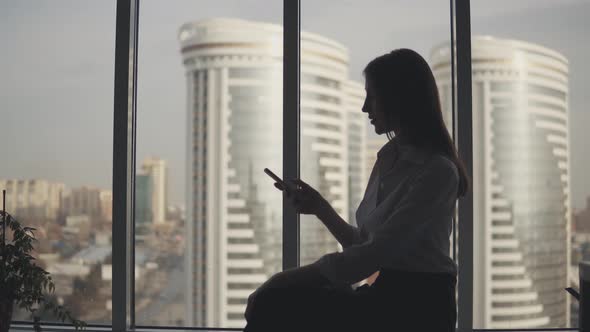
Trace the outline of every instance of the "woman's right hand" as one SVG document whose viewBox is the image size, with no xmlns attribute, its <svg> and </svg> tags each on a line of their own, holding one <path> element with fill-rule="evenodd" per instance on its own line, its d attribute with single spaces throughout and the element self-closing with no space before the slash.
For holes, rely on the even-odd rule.
<svg viewBox="0 0 590 332">
<path fill-rule="evenodd" d="M 332 208 L 328 201 L 316 190 L 302 180 L 298 179 L 288 180 L 287 183 L 289 185 L 285 193 L 291 204 L 299 214 L 310 214 L 318 216 L 328 211 Z M 282 191 L 285 190 L 280 183 L 274 183 L 275 187 Z"/>
</svg>

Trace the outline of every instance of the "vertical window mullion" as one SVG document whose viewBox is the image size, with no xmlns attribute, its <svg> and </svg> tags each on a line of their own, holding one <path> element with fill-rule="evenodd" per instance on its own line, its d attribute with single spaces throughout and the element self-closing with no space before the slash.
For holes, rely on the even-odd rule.
<svg viewBox="0 0 590 332">
<path fill-rule="evenodd" d="M 300 115 L 299 111 L 300 99 L 299 87 L 300 67 L 300 0 L 284 0 L 283 5 L 284 16 L 283 23 L 283 178 L 288 179 L 299 178 L 300 170 Z M 296 211 L 288 202 L 285 194 L 283 197 L 283 270 L 299 266 L 299 216 Z"/>
<path fill-rule="evenodd" d="M 129 157 L 131 169 L 127 171 L 130 174 L 129 189 L 131 193 L 130 208 L 128 213 L 127 228 L 127 243 L 126 254 L 128 258 L 128 265 L 127 286 L 126 290 L 129 304 L 129 325 L 131 329 L 135 329 L 135 249 L 135 204 L 136 172 L 137 124 L 137 78 L 139 27 L 139 8 L 140 0 L 132 0 L 131 25 L 131 45 L 130 65 L 132 86 L 130 90 L 131 96 L 131 112 L 132 116 L 130 142 L 132 152 Z"/>
<path fill-rule="evenodd" d="M 128 319 L 128 314 L 132 314 L 132 279 L 133 275 L 132 266 L 132 236 L 134 171 L 135 121 L 135 105 L 136 47 L 137 17 L 136 13 L 138 0 L 117 0 L 114 89 L 113 158 L 113 186 L 112 261 L 112 323 L 113 331 L 122 332 L 126 331 L 133 322 Z"/>
<path fill-rule="evenodd" d="M 450 20 L 450 30 L 451 70 L 451 109 L 452 115 L 451 117 L 452 123 L 451 127 L 452 139 L 455 145 L 457 145 L 457 134 L 456 117 L 457 113 L 456 104 L 456 62 L 455 47 L 456 43 L 455 28 L 455 4 L 454 0 L 449 0 L 450 10 L 449 14 Z M 457 222 L 458 212 L 456 208 L 453 216 L 452 229 L 452 257 L 453 261 L 457 262 Z"/>
<path fill-rule="evenodd" d="M 470 0 L 455 0 L 456 44 L 457 72 L 457 134 L 458 152 L 465 165 L 470 180 L 473 175 L 472 118 L 472 106 L 471 57 L 470 6 Z M 458 311 L 458 327 L 460 332 L 472 331 L 473 327 L 473 194 L 473 186 L 464 198 L 459 199 L 459 220 L 458 225 L 459 241 Z"/>
</svg>

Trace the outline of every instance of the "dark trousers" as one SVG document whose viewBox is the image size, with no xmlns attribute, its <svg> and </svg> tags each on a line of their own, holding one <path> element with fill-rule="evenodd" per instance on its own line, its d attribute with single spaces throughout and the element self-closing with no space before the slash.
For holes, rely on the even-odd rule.
<svg viewBox="0 0 590 332">
<path fill-rule="evenodd" d="M 378 277 L 372 285 L 364 285 L 354 290 L 350 287 L 333 288 L 335 287 L 309 288 L 298 287 L 266 290 L 257 296 L 252 315 L 243 332 L 280 332 L 284 331 L 303 332 L 315 331 L 327 332 L 331 331 L 338 332 L 350 331 L 361 332 L 393 331 L 408 332 L 412 331 L 427 332 L 455 332 L 456 314 L 456 304 L 455 297 L 456 277 L 448 274 L 397 271 L 382 269 Z"/>
</svg>

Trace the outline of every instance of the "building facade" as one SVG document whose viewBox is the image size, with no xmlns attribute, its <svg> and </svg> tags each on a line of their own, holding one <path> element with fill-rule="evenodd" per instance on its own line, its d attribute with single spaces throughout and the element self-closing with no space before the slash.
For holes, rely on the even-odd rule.
<svg viewBox="0 0 590 332">
<path fill-rule="evenodd" d="M 568 124 L 568 61 L 564 56 L 548 48 L 525 42 L 487 37 L 472 37 L 473 121 L 473 140 L 474 242 L 474 327 L 495 329 L 510 328 L 568 327 L 569 299 L 563 288 L 568 287 L 570 215 L 570 170 Z M 443 103 L 447 126 L 452 118 L 450 76 L 450 51 L 448 43 L 431 51 L 432 63 Z"/>
<path fill-rule="evenodd" d="M 69 189 L 65 189 L 61 202 L 61 212 L 65 216 L 85 215 L 96 218 L 101 217 L 103 213 L 102 208 L 101 195 L 102 189 L 87 186 L 78 187 Z"/>
<path fill-rule="evenodd" d="M 103 189 L 100 193 L 99 197 L 101 204 L 101 215 L 102 219 L 106 222 L 112 222 L 112 191 L 110 190 Z"/>
<path fill-rule="evenodd" d="M 269 168 L 280 176 L 282 172 L 282 28 L 277 25 L 233 19 L 211 19 L 181 26 L 179 36 L 187 83 L 187 180 L 187 244 L 186 263 L 188 275 L 187 324 L 212 327 L 243 327 L 245 323 L 243 316 L 248 296 L 269 277 L 282 269 L 282 197 L 262 169 Z M 349 217 L 349 199 L 358 201 L 357 192 L 350 196 L 350 179 L 362 180 L 364 175 L 360 169 L 364 136 L 360 117 L 355 116 L 353 108 L 362 106 L 362 87 L 348 80 L 348 57 L 346 49 L 337 43 L 317 35 L 301 33 L 301 177 L 321 192 L 344 218 Z M 324 226 L 314 218 L 301 215 L 301 264 L 309 263 L 324 254 L 338 250 L 339 245 Z M 356 133 L 351 141 L 348 136 L 350 130 Z M 349 155 L 355 156 L 349 164 Z"/>
<path fill-rule="evenodd" d="M 151 222 L 155 224 L 160 224 L 166 222 L 167 196 L 167 168 L 166 161 L 155 157 L 151 157 L 145 159 L 142 163 L 139 175 L 146 175 L 149 179 L 151 196 L 150 200 L 151 206 Z"/>
<path fill-rule="evenodd" d="M 355 81 L 346 81 L 344 84 L 344 95 L 343 106 L 348 110 L 347 114 L 348 164 L 348 220 L 350 223 L 356 226 L 356 211 L 364 195 L 370 172 L 366 171 L 367 142 L 368 120 L 367 114 L 361 112 L 365 97 L 364 86 Z"/>
<path fill-rule="evenodd" d="M 36 221 L 52 220 L 56 219 L 59 215 L 63 194 L 65 190 L 65 184 L 61 183 L 56 183 L 40 179 L 0 179 L 0 190 L 6 189 L 6 211 L 16 218 L 22 221 L 34 219 L 39 219 Z"/>
<path fill-rule="evenodd" d="M 152 178 L 147 174 L 137 174 L 135 180 L 135 226 L 146 225 L 150 225 L 153 220 L 153 210 L 152 198 L 153 200 Z"/>
</svg>

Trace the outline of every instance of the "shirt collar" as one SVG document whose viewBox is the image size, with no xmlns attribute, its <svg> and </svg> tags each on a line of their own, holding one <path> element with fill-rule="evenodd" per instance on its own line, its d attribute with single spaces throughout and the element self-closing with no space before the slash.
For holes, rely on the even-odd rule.
<svg viewBox="0 0 590 332">
<path fill-rule="evenodd" d="M 377 157 L 380 161 L 385 171 L 392 167 L 396 160 L 402 160 L 417 164 L 423 164 L 426 160 L 429 154 L 426 150 L 414 146 L 396 136 L 387 142 L 377 153 Z"/>
</svg>

